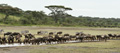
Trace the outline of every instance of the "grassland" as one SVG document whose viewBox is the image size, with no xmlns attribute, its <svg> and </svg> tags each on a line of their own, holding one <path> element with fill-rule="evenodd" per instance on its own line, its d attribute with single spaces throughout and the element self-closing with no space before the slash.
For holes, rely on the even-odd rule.
<svg viewBox="0 0 120 53">
<path fill-rule="evenodd" d="M 30 46 L 16 47 L 4 48 L 0 48 L 0 53 L 120 53 L 120 47 L 119 43 L 120 45 L 120 40 L 109 40 L 106 42 L 102 42 L 104 41 L 98 42 L 90 42 L 74 43 L 59 44 L 49 45 L 36 45 Z M 102 34 L 100 35 L 102 35 L 110 33 L 115 34 L 120 34 L 120 29 L 118 28 L 81 28 L 65 27 L 35 27 L 37 26 L 30 27 L 26 26 L 26 27 L 23 26 L 19 27 L 15 26 L 17 27 L 0 27 L 0 29 L 4 29 L 5 32 L 11 31 L 12 32 L 19 32 L 23 30 L 28 30 L 31 32 L 29 33 L 36 34 L 36 32 L 41 30 L 42 31 L 54 32 L 54 31 L 58 32 L 56 31 L 63 31 L 64 33 L 68 33 L 72 35 L 76 34 L 75 33 L 75 32 L 79 32 L 83 31 L 84 33 L 88 33 L 94 35 Z M 45 35 L 34 35 L 37 37 L 43 36 Z M 2 33 L 1 36 L 3 36 Z"/>
</svg>

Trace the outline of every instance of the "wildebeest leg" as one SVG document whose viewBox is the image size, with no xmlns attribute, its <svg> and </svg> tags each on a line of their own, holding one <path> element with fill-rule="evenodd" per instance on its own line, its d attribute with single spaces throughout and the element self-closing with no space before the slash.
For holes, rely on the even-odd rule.
<svg viewBox="0 0 120 53">
<path fill-rule="evenodd" d="M 83 38 L 80 38 L 80 41 L 83 42 Z"/>
<path fill-rule="evenodd" d="M 17 40 L 19 41 L 17 42 L 21 44 L 21 40 Z"/>
<path fill-rule="evenodd" d="M 8 44 L 10 44 L 10 40 L 8 40 Z"/>
<path fill-rule="evenodd" d="M 11 40 L 13 45 L 14 41 L 14 40 Z"/>
<path fill-rule="evenodd" d="M 107 38 L 104 38 L 105 42 L 107 42 Z"/>
<path fill-rule="evenodd" d="M 0 41 L 0 44 L 2 44 L 2 41 Z"/>
<path fill-rule="evenodd" d="M 22 42 L 25 44 L 25 41 Z"/>
<path fill-rule="evenodd" d="M 35 42 L 32 42 L 32 46 L 34 43 Z"/>
<path fill-rule="evenodd" d="M 37 45 L 39 45 L 39 41 L 37 41 Z"/>
<path fill-rule="evenodd" d="M 99 42 L 101 39 L 102 38 L 99 38 Z"/>
</svg>

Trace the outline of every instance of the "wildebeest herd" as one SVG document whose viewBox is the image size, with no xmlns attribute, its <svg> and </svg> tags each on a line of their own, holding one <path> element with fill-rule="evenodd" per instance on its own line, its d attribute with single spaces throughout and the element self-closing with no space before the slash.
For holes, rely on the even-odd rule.
<svg viewBox="0 0 120 53">
<path fill-rule="evenodd" d="M 49 32 L 49 33 L 46 31 L 39 31 L 36 33 L 37 35 L 42 34 L 47 34 L 47 36 L 39 37 L 35 37 L 37 36 L 30 33 L 29 32 L 28 30 L 24 30 L 26 31 L 21 31 L 21 33 L 17 32 L 7 32 L 2 34 L 5 36 L 1 37 L 0 38 L 0 44 L 4 44 L 8 43 L 9 44 L 18 43 L 22 44 L 20 43 L 28 44 L 32 44 L 36 45 L 37 44 L 38 45 L 42 43 L 49 44 L 57 43 L 55 44 L 66 43 L 68 41 L 76 41 L 80 42 L 89 41 L 87 42 L 92 41 L 105 41 L 105 42 L 110 39 L 120 39 L 120 35 L 113 34 L 101 35 L 96 35 L 86 34 L 82 32 L 78 32 L 74 35 L 67 34 L 63 34 L 63 32 L 62 31 L 56 32 Z M 0 30 L 1 32 L 5 30 Z M 23 40 L 22 38 L 23 36 Z"/>
</svg>

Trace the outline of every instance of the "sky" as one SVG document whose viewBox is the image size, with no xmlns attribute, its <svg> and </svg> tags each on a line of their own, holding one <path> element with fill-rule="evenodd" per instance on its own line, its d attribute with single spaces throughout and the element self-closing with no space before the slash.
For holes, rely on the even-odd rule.
<svg viewBox="0 0 120 53">
<path fill-rule="evenodd" d="M 50 14 L 48 13 L 52 12 L 43 6 L 56 5 L 62 5 L 66 7 L 69 7 L 73 9 L 72 11 L 68 11 L 66 12 L 74 16 L 87 16 L 94 17 L 109 18 L 120 18 L 120 0 L 0 0 L 0 4 L 4 4 L 3 3 L 11 5 L 11 6 L 20 8 L 24 10 L 32 10 L 41 11 L 41 10 L 45 12 L 46 14 Z"/>
</svg>

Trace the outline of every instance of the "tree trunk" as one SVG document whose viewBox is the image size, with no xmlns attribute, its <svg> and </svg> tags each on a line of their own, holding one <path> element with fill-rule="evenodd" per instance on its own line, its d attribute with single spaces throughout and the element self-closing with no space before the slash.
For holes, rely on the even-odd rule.
<svg viewBox="0 0 120 53">
<path fill-rule="evenodd" d="M 9 16 L 7 13 L 4 19 L 4 23 L 6 20 Z"/>
</svg>

